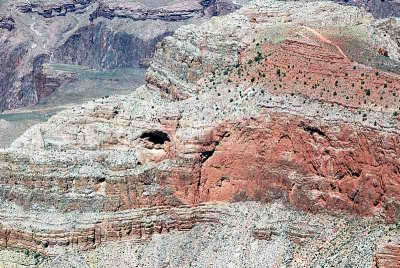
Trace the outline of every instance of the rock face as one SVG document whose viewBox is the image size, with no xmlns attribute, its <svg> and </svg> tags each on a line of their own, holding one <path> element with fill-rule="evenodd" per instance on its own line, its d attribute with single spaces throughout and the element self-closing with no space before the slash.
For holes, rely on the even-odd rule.
<svg viewBox="0 0 400 268">
<path fill-rule="evenodd" d="M 148 20 L 177 21 L 192 19 L 192 18 L 205 15 L 212 16 L 224 15 L 233 11 L 239 8 L 240 6 L 228 1 L 221 1 L 214 0 L 210 1 L 180 1 L 164 7 L 156 6 L 147 9 L 136 3 L 127 3 L 122 5 L 113 1 L 108 1 L 102 2 L 95 11 L 91 14 L 90 19 L 93 21 L 100 17 L 109 19 L 120 18 L 126 18 L 139 21 Z"/>
<path fill-rule="evenodd" d="M 216 15 L 226 14 L 240 7 L 236 4 L 224 1 L 205 1 L 190 0 L 183 3 L 174 0 L 164 1 L 162 5 L 148 1 L 142 3 L 127 1 L 47 1 L 38 2 L 14 1 L 6 1 L 0 5 L 0 13 L 5 15 L 0 20 L 0 29 L 2 37 L 0 48 L 3 53 L 0 59 L 2 72 L 0 79 L 0 111 L 37 104 L 41 100 L 54 92 L 54 87 L 42 88 L 47 83 L 43 80 L 43 63 L 81 65 L 100 70 L 122 68 L 136 68 L 147 66 L 148 59 L 152 57 L 157 43 L 166 36 L 170 35 L 179 27 L 188 23 L 197 23 Z"/>
<path fill-rule="evenodd" d="M 92 221 L 89 225 L 83 224 L 74 231 L 71 231 L 70 226 L 65 222 L 60 223 L 57 227 L 51 230 L 49 228 L 46 233 L 42 231 L 38 232 L 27 231 L 5 227 L 0 230 L 0 243 L 1 247 L 18 248 L 24 248 L 28 250 L 41 252 L 44 255 L 55 255 L 66 248 L 75 248 L 83 251 L 87 251 L 95 248 L 106 241 L 135 240 L 142 242 L 150 239 L 153 234 L 163 234 L 175 231 L 186 231 L 190 230 L 197 224 L 209 224 L 218 222 L 218 211 L 205 208 L 199 207 L 197 208 L 181 208 L 177 209 L 169 208 L 161 208 L 139 211 L 126 211 L 118 215 L 114 218 L 110 214 L 100 215 L 85 220 Z"/>
<path fill-rule="evenodd" d="M 393 17 L 399 17 L 400 13 L 400 5 L 398 1 L 376 0 L 371 1 L 357 0 L 339 0 L 335 2 L 353 5 L 364 9 L 372 14 L 376 17 L 378 18 Z"/>
<path fill-rule="evenodd" d="M 374 258 L 373 268 L 374 267 L 387 267 L 389 268 L 394 267 L 398 267 L 398 266 L 400 262 L 400 251 L 399 244 L 394 243 L 390 243 L 385 245 L 378 249 L 378 251 Z"/>
<path fill-rule="evenodd" d="M 35 13 L 45 18 L 51 18 L 57 16 L 65 16 L 69 13 L 75 13 L 80 12 L 88 7 L 96 1 L 90 0 L 74 0 L 72 1 L 53 1 L 45 2 L 44 4 L 40 3 L 20 3 L 16 6 L 18 10 L 23 13 Z"/>
<path fill-rule="evenodd" d="M 97 100 L 56 114 L 48 122 L 32 127 L 6 150 L 0 151 L 0 198 L 5 217 L 2 223 L 4 254 L 16 247 L 39 252 L 43 264 L 60 265 L 69 258 L 79 258 L 104 257 L 115 241 L 140 244 L 136 252 L 149 250 L 138 237 L 138 233 L 155 234 L 147 243 L 157 243 L 157 265 L 149 258 L 143 260 L 130 250 L 115 262 L 123 266 L 155 267 L 219 266 L 278 267 L 366 266 L 388 267 L 394 263 L 383 258 L 388 251 L 386 236 L 399 236 L 396 226 L 400 216 L 399 105 L 400 83 L 399 42 L 392 34 L 398 32 L 396 19 L 378 20 L 357 8 L 326 2 L 256 1 L 234 13 L 213 19 L 201 25 L 186 25 L 160 43 L 146 76 L 146 84 L 128 96 L 114 96 Z M 27 218 L 40 218 L 35 224 L 23 223 L 19 217 L 23 207 L 29 213 Z M 185 247 L 172 239 L 182 236 L 191 249 L 190 255 L 184 257 Z M 165 228 L 188 231 L 161 235 Z M 75 226 L 65 223 L 74 215 L 79 219 Z M 65 252 L 77 247 L 79 257 Z M 53 225 L 47 221 L 49 215 L 54 215 Z M 102 265 L 116 257 L 103 258 Z M 215 248 L 204 246 L 215 240 Z M 164 253 L 165 247 L 171 247 L 171 252 Z M 236 241 L 242 241 L 238 250 Z"/>
<path fill-rule="evenodd" d="M 344 267 L 346 265 L 368 267 L 373 263 L 375 246 L 382 235 L 383 230 L 391 234 L 384 225 L 357 219 L 322 215 L 318 217 L 289 209 L 280 204 L 269 205 L 247 202 L 232 204 L 209 204 L 194 208 L 160 208 L 144 210 L 127 211 L 118 215 L 118 220 L 104 224 L 107 215 L 94 215 L 84 218 L 80 215 L 64 213 L 62 217 L 57 213 L 51 214 L 52 228 L 43 228 L 43 222 L 49 219 L 47 214 L 27 215 L 24 211 L 15 211 L 25 213 L 21 218 L 34 216 L 36 222 L 32 236 L 25 236 L 24 232 L 20 232 L 20 236 L 11 236 L 10 242 L 24 242 L 33 238 L 37 243 L 29 250 L 4 249 L 0 251 L 1 263 L 6 266 L 16 264 L 35 267 L 69 267 L 72 263 L 77 267 L 96 265 L 108 267 L 115 265 L 126 267 L 186 267 L 190 264 L 195 267 L 202 267 L 210 265 L 236 267 L 242 266 L 255 267 L 280 267 L 289 266 L 293 267 L 324 266 Z M 97 222 L 98 229 L 90 230 L 92 225 L 72 222 L 86 222 L 91 218 Z M 30 228 L 22 221 L 15 220 L 9 227 Z M 351 251 L 351 259 L 333 258 L 331 255 L 348 256 Z M 152 216 L 157 215 L 158 222 L 153 221 Z M 139 221 L 131 220 L 133 214 Z M 260 236 L 261 233 L 270 235 L 270 237 Z M 67 240 L 78 235 L 79 239 Z M 72 229 L 75 223 L 75 231 L 66 231 Z M 83 225 L 87 228 L 85 233 L 82 229 Z M 193 221 L 199 221 L 193 226 Z M 315 251 L 316 246 L 321 250 Z"/>
<path fill-rule="evenodd" d="M 0 27 L 1 29 L 5 29 L 9 31 L 12 31 L 15 27 L 15 22 L 13 18 L 12 17 L 8 17 L 6 18 L 0 18 Z"/>
</svg>

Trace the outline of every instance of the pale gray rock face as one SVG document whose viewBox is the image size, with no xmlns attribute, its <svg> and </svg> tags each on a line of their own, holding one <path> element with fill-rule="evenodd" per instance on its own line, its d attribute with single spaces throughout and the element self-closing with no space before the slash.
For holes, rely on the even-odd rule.
<svg viewBox="0 0 400 268">
<path fill-rule="evenodd" d="M 175 231 L 165 234 L 155 234 L 149 239 L 139 239 L 105 243 L 94 250 L 80 252 L 72 251 L 56 254 L 53 258 L 39 257 L 34 257 L 33 253 L 27 253 L 22 251 L 0 250 L 0 263 L 5 266 L 10 265 L 35 267 L 103 267 L 241 267 L 369 267 L 373 262 L 373 256 L 377 241 L 391 235 L 393 240 L 399 234 L 390 226 L 381 224 L 376 222 L 341 216 L 321 215 L 317 216 L 290 209 L 279 203 L 270 205 L 250 202 L 232 204 L 208 204 L 200 209 L 212 211 L 219 222 L 201 224 L 188 231 Z M 71 215 L 78 222 L 84 222 L 88 219 L 81 218 L 77 215 L 59 214 L 55 213 L 52 217 L 53 228 L 66 228 L 62 225 L 68 223 Z M 38 217 L 36 225 L 41 226 L 43 220 Z M 191 210 L 182 207 L 180 211 Z M 101 218 L 93 214 L 91 217 Z M 14 224 L 21 224 L 17 220 Z"/>
<path fill-rule="evenodd" d="M 305 212 L 289 207 L 295 188 L 309 180 L 318 187 L 309 189 L 303 197 L 323 206 L 328 203 L 327 196 L 318 197 L 321 192 L 328 191 L 329 197 L 341 195 L 333 183 L 341 180 L 327 178 L 322 174 L 307 174 L 305 170 L 290 172 L 297 156 L 324 145 L 324 159 L 332 152 L 346 152 L 342 140 L 354 135 L 354 145 L 363 140 L 370 142 L 370 152 L 361 162 L 366 168 L 376 142 L 387 152 L 386 157 L 376 157 L 389 165 L 399 154 L 392 147 L 399 135 L 400 125 L 389 106 L 387 110 L 362 106 L 357 108 L 337 102 L 308 97 L 305 90 L 300 94 L 276 93 L 278 89 L 228 78 L 224 71 L 233 69 L 246 54 L 240 54 L 255 45 L 256 38 L 270 44 L 280 44 L 288 37 L 295 41 L 305 41 L 317 51 L 327 47 L 321 61 L 331 58 L 344 65 L 352 61 L 343 52 L 320 36 L 316 29 L 328 29 L 335 33 L 350 29 L 356 40 L 362 36 L 371 50 L 384 46 L 387 50 L 386 61 L 397 62 L 400 51 L 396 38 L 397 20 L 378 20 L 354 7 L 343 6 L 329 2 L 290 2 L 257 0 L 232 14 L 212 19 L 204 24 L 183 26 L 159 45 L 146 76 L 146 83 L 128 95 L 106 97 L 72 107 L 53 115 L 47 122 L 35 125 L 14 141 L 8 149 L 0 150 L 0 246 L 0 265 L 23 267 L 312 267 L 368 267 L 377 263 L 376 253 L 379 243 L 387 243 L 389 236 L 397 239 L 400 235 L 396 225 L 383 222 L 386 207 L 375 205 L 373 217 L 364 218 L 334 211 L 341 205 L 339 196 L 333 207 L 318 213 Z M 284 141 L 292 119 L 296 123 L 294 128 L 306 133 L 301 144 L 307 148 L 296 156 L 296 150 L 285 152 L 281 166 L 269 178 L 279 186 L 292 185 L 287 195 L 275 191 L 271 200 L 246 201 L 246 195 L 229 196 L 231 188 L 225 188 L 216 199 L 201 199 L 204 171 L 225 168 L 205 162 L 220 157 L 221 163 L 229 163 L 235 155 L 222 155 L 231 133 L 243 129 L 242 136 L 229 149 L 239 155 L 261 144 L 268 149 L 261 139 L 273 136 L 272 121 L 283 128 L 280 147 L 290 146 L 290 141 Z M 231 183 L 247 188 L 240 176 L 252 168 L 251 163 L 232 170 L 231 179 L 221 175 L 212 185 L 217 189 Z M 126 17 L 129 7 L 121 11 L 112 7 L 97 9 L 97 20 L 111 20 L 112 25 L 123 27 L 117 17 Z M 69 79 L 77 70 L 64 71 L 50 64 L 43 64 L 46 75 Z M 363 177 L 355 171 L 347 175 L 356 181 L 365 180 L 359 190 L 372 184 L 371 191 L 379 186 L 370 173 Z M 272 153 L 255 150 L 264 166 L 283 150 Z M 34 16 L 58 18 L 63 11 L 44 12 L 35 8 Z M 54 56 L 76 61 L 70 54 L 73 49 L 86 54 L 85 46 L 75 46 L 64 55 Z M 247 133 L 255 133 L 254 143 L 246 143 Z M 297 123 L 297 117 L 302 122 L 318 122 L 315 127 Z M 111 64 L 116 62 L 104 60 L 93 64 Z M 333 135 L 326 146 L 324 136 Z M 82 10 L 90 9 L 90 5 L 82 3 Z M 282 174 L 283 182 L 272 180 Z M 353 159 L 360 152 L 355 145 Z M 353 135 L 340 133 L 342 127 Z M 2 120 L 0 126 L 7 126 L 10 122 Z M 256 177 L 251 188 L 258 187 Z M 368 71 L 376 69 L 358 65 Z M 330 164 L 327 173 L 336 166 Z M 148 31 L 143 36 L 153 35 Z"/>
<path fill-rule="evenodd" d="M 0 1 L 0 50 L 3 52 L 0 57 L 0 112 L 6 111 L 7 115 L 0 115 L 1 119 L 8 120 L 13 123 L 13 128 L 4 128 L 0 137 L 0 147 L 8 147 L 12 141 L 31 126 L 46 120 L 53 114 L 71 105 L 83 103 L 95 99 L 116 94 L 128 94 L 144 83 L 144 75 L 156 48 L 157 43 L 184 24 L 201 23 L 212 17 L 227 14 L 239 8 L 240 4 L 232 1 L 164 1 L 56 1 L 48 0 L 46 1 Z"/>
<path fill-rule="evenodd" d="M 181 99 L 196 95 L 200 89 L 196 84 L 206 73 L 211 72 L 220 74 L 228 67 L 232 67 L 239 63 L 239 53 L 251 45 L 252 40 L 255 36 L 259 38 L 264 35 L 265 40 L 271 40 L 278 43 L 280 38 L 285 38 L 285 31 L 290 31 L 290 27 L 302 26 L 315 29 L 336 27 L 344 29 L 353 28 L 369 37 L 362 41 L 369 43 L 371 47 L 385 47 L 390 58 L 398 62 L 400 58 L 400 52 L 397 32 L 399 28 L 399 20 L 394 18 L 390 19 L 376 20 L 369 13 L 361 12 L 358 8 L 341 6 L 330 3 L 313 2 L 301 3 L 294 2 L 290 3 L 293 9 L 286 10 L 284 6 L 288 4 L 284 2 L 270 2 L 269 6 L 265 7 L 265 1 L 253 1 L 251 5 L 232 15 L 218 19 L 218 23 L 208 23 L 206 27 L 191 25 L 181 27 L 174 36 L 168 37 L 162 42 L 147 73 L 147 86 L 166 92 L 169 97 Z M 253 23 L 248 16 L 263 16 L 266 12 L 270 15 L 262 18 L 262 23 Z M 283 26 L 274 32 L 277 24 L 281 24 L 283 19 Z M 255 35 L 249 35 L 250 31 Z"/>
</svg>

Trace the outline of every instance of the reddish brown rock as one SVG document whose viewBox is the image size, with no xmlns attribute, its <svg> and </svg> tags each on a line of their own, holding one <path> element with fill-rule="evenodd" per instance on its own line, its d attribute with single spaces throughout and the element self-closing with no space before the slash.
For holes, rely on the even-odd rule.
<svg viewBox="0 0 400 268">
<path fill-rule="evenodd" d="M 214 153 L 202 166 L 200 189 L 200 201 L 214 201 L 269 200 L 283 198 L 295 206 L 306 210 L 317 211 L 327 209 L 333 211 L 342 210 L 363 215 L 371 215 L 385 209 L 388 219 L 394 218 L 389 208 L 393 200 L 399 200 L 399 170 L 398 149 L 399 136 L 360 128 L 347 124 L 333 127 L 296 116 L 288 117 L 283 114 L 275 114 L 268 120 L 258 119 L 242 122 L 230 131 L 228 136 L 219 141 Z"/>
<path fill-rule="evenodd" d="M 217 213 L 200 207 L 187 208 L 180 211 L 165 207 L 146 211 L 142 211 L 141 215 L 129 215 L 129 211 L 120 218 L 106 217 L 90 224 L 86 227 L 78 228 L 71 230 L 62 226 L 55 230 L 21 230 L 14 228 L 8 228 L 3 225 L 0 229 L 0 246 L 6 248 L 21 248 L 31 250 L 46 255 L 55 255 L 59 247 L 64 248 L 71 248 L 78 249 L 83 251 L 93 249 L 102 243 L 111 241 L 130 240 L 136 240 L 139 242 L 144 242 L 154 234 L 168 233 L 173 230 L 182 231 L 187 231 L 193 228 L 197 224 L 201 223 L 205 224 L 218 223 Z M 163 218 L 155 219 L 156 215 Z"/>
<path fill-rule="evenodd" d="M 396 244 L 387 244 L 380 248 L 379 248 L 374 258 L 373 264 L 372 267 L 375 268 L 395 268 L 400 267 L 400 245 Z"/>
<path fill-rule="evenodd" d="M 400 80 L 399 75 L 379 67 L 382 59 L 375 46 L 360 46 L 374 56 L 368 65 L 368 56 L 352 54 L 361 38 L 341 32 L 348 27 L 353 31 L 373 35 L 373 22 L 371 17 L 332 3 L 301 3 L 276 1 L 261 8 L 255 6 L 200 27 L 192 25 L 182 29 L 172 38 L 167 39 L 160 45 L 147 77 L 147 84 L 128 96 L 104 98 L 55 115 L 47 123 L 35 126 L 14 142 L 11 148 L 0 152 L 0 200 L 5 204 L 32 210 L 40 209 L 57 212 L 121 214 L 127 211 L 164 206 L 179 207 L 184 205 L 196 207 L 204 203 L 234 203 L 249 201 L 256 203 L 279 202 L 294 208 L 313 213 L 325 212 L 379 218 L 392 222 L 400 220 L 400 127 L 396 118 Z M 84 249 L 96 247 L 100 241 L 144 238 L 171 230 L 189 230 L 198 222 L 213 222 L 213 218 L 196 216 L 181 217 L 168 210 L 173 219 L 169 222 L 155 212 L 151 221 L 113 217 L 69 231 L 32 233 L 19 228 L 3 228 L 3 245 L 39 249 L 73 246 Z M 286 237 L 291 244 L 302 245 L 319 234 L 313 228 L 305 229 L 284 227 L 278 235 Z M 270 239 L 272 229 L 251 227 L 246 221 L 246 235 L 261 244 Z M 392 61 L 398 49 L 392 42 L 387 54 Z M 331 24 L 325 31 L 316 27 L 322 23 Z M 391 40 L 381 38 L 377 44 L 388 44 Z M 332 235 L 341 235 L 335 226 Z M 348 37 L 353 48 L 345 46 Z"/>
<path fill-rule="evenodd" d="M 311 35 L 307 38 L 289 38 L 278 44 L 261 43 L 253 44 L 240 54 L 239 68 L 232 68 L 229 78 L 237 83 L 244 83 L 248 86 L 255 85 L 272 89 L 273 94 L 300 94 L 305 96 L 354 108 L 366 107 L 379 111 L 384 110 L 388 111 L 399 110 L 400 79 L 398 75 L 355 62 L 350 59 L 352 51 L 348 51 L 338 45 L 345 47 L 345 40 L 336 40 L 323 32 L 320 33 L 311 28 L 306 34 Z M 386 53 L 380 49 L 379 54 Z M 380 58 L 376 54 L 374 58 Z"/>
</svg>

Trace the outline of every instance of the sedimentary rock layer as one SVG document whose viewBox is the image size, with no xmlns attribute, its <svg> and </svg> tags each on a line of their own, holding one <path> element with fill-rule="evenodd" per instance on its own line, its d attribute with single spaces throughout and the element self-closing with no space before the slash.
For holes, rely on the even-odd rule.
<svg viewBox="0 0 400 268">
<path fill-rule="evenodd" d="M 398 42 L 388 33 L 394 31 L 357 8 L 322 2 L 257 1 L 233 14 L 214 19 L 200 26 L 190 25 L 183 27 L 160 44 L 147 74 L 146 84 L 128 96 L 114 96 L 97 100 L 55 115 L 46 123 L 34 126 L 12 144 L 10 149 L 0 151 L 0 198 L 2 202 L 35 211 L 39 208 L 45 211 L 80 213 L 87 215 L 94 212 L 109 214 L 122 213 L 131 210 L 163 206 L 197 206 L 204 203 L 235 203 L 239 206 L 244 202 L 273 203 L 280 202 L 288 206 L 321 215 L 327 212 L 336 215 L 340 213 L 392 223 L 399 220 L 400 203 L 399 188 L 400 167 L 399 156 L 400 123 L 398 119 L 399 85 Z M 280 233 L 272 226 L 258 226 L 249 232 L 248 238 L 265 244 Z M 294 227 L 285 235 L 291 242 L 302 244 L 319 233 L 312 228 L 304 230 Z M 392 231 L 382 228 L 379 234 L 367 236 L 375 246 L 378 238 Z M 314 260 L 300 258 L 301 267 L 313 266 Z M 321 244 L 321 250 L 328 255 L 337 248 L 328 243 L 327 249 Z M 92 241 L 92 236 L 82 229 L 84 241 Z M 377 251 L 376 262 L 382 262 L 381 254 Z M 374 249 L 368 249 L 371 264 Z M 245 226 L 251 226 L 251 221 L 244 221 Z"/>
<path fill-rule="evenodd" d="M 3 71 L 0 77 L 0 111 L 34 105 L 44 98 L 52 94 L 58 87 L 54 87 L 54 83 L 47 88 L 46 75 L 43 69 L 43 64 L 63 64 L 80 65 L 100 70 L 122 68 L 132 68 L 147 67 L 157 45 L 164 37 L 172 34 L 178 27 L 188 23 L 197 23 L 213 16 L 229 13 L 240 7 L 228 1 L 202 1 L 192 0 L 183 2 L 171 0 L 165 1 L 162 5 L 148 1 L 144 2 L 130 1 L 97 1 L 44 1 L 27 3 L 23 1 L 5 1 L 0 6 L 0 29 L 2 37 L 0 48 L 3 53 L 0 59 L 0 67 Z"/>
<path fill-rule="evenodd" d="M 359 27 L 367 33 L 373 32 L 367 27 L 359 26 L 360 20 L 371 26 L 375 23 L 372 18 L 356 9 L 327 3 L 302 7 L 296 3 L 285 4 L 273 2 L 270 6 L 254 6 L 201 27 L 191 26 L 181 29 L 173 38 L 169 38 L 162 44 L 148 73 L 148 84 L 132 96 L 106 99 L 55 116 L 46 124 L 34 127 L 14 143 L 14 147 L 2 154 L 2 199 L 26 206 L 42 205 L 62 209 L 103 210 L 110 211 L 157 205 L 193 204 L 210 201 L 270 200 L 281 198 L 297 207 L 312 211 L 329 210 L 342 210 L 363 215 L 384 215 L 390 221 L 397 219 L 399 166 L 398 159 L 398 121 L 394 115 L 397 109 L 398 74 L 371 67 L 351 62 L 352 55 L 332 39 L 328 39 L 314 29 L 321 20 L 328 23 L 324 13 L 329 11 L 331 17 L 342 16 L 342 23 L 349 27 Z M 351 99 L 315 94 L 318 89 L 299 86 L 296 92 L 296 67 L 311 77 L 318 70 L 325 72 L 318 81 L 302 77 L 330 90 L 337 88 L 350 95 Z M 346 88 L 351 82 L 370 88 L 379 84 L 394 94 L 388 95 L 385 107 L 376 94 L 366 94 L 375 104 L 355 101 L 357 89 Z M 270 27 L 276 20 L 281 21 L 281 10 L 288 5 L 293 7 L 292 12 L 286 10 L 285 19 L 280 28 Z M 148 87 L 176 99 L 199 95 L 177 103 L 163 99 L 156 91 L 149 92 Z M 288 25 L 298 26 L 311 36 L 286 31 Z M 248 81 L 254 72 L 266 72 L 272 69 L 270 73 Z M 381 37 L 374 44 L 390 44 L 390 37 Z M 304 21 L 302 8 L 311 14 L 312 20 Z M 284 62 L 296 61 L 296 65 L 285 69 Z M 398 49 L 393 44 L 389 56 L 395 55 Z M 340 33 L 336 26 L 329 26 L 336 35 Z M 276 46 L 270 53 L 266 48 L 272 44 Z M 272 67 L 279 63 L 279 75 Z M 269 39 L 271 32 L 278 41 Z M 287 81 L 285 86 L 272 86 Z M 339 85 L 331 85 L 336 78 Z M 375 51 L 377 58 L 384 57 Z M 233 32 L 239 25 L 241 30 Z M 223 38 L 222 32 L 230 38 Z"/>
<path fill-rule="evenodd" d="M 173 231 L 187 231 L 193 228 L 197 224 L 217 224 L 219 215 L 221 212 L 212 208 L 203 207 L 191 208 L 178 208 L 156 207 L 151 209 L 127 211 L 113 215 L 95 215 L 88 216 L 79 214 L 72 216 L 79 221 L 73 228 L 69 222 L 60 222 L 51 228 L 37 229 L 18 229 L 12 226 L 8 227 L 3 225 L 0 229 L 0 246 L 4 248 L 20 248 L 41 253 L 45 255 L 55 255 L 69 248 L 73 248 L 83 251 L 93 249 L 103 243 L 112 241 L 131 240 L 136 240 L 137 243 L 142 243 L 151 238 L 152 234 L 164 234 Z M 3 215 L 5 220 L 7 218 L 13 222 L 19 223 L 15 218 L 10 217 L 10 215 Z M 41 220 L 38 214 L 37 219 L 36 226 L 45 225 Z M 57 217 L 56 213 L 53 217 Z"/>
<path fill-rule="evenodd" d="M 131 2 L 123 4 L 110 1 L 101 2 L 97 9 L 90 15 L 90 20 L 94 20 L 99 17 L 103 17 L 108 19 L 121 18 L 131 19 L 136 21 L 149 20 L 177 21 L 190 19 L 198 16 L 211 15 L 217 15 L 226 14 L 239 8 L 239 6 L 229 1 L 222 1 L 215 0 L 211 1 L 183 1 L 172 3 L 168 6 L 161 7 L 155 6 L 152 8 L 147 8 L 137 3 Z"/>
<path fill-rule="evenodd" d="M 25 3 L 17 5 L 18 11 L 25 13 L 35 13 L 46 18 L 50 18 L 56 16 L 64 16 L 68 13 L 72 13 L 82 11 L 80 10 L 86 9 L 89 5 L 94 3 L 96 1 L 90 0 L 73 0 L 71 1 L 54 1 L 56 2 L 51 1 L 47 3 Z"/>
</svg>

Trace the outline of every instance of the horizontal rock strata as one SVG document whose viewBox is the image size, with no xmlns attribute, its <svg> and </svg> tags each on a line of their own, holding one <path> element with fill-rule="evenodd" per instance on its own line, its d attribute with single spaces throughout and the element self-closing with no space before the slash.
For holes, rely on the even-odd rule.
<svg viewBox="0 0 400 268">
<path fill-rule="evenodd" d="M 80 10 L 86 9 L 89 5 L 94 3 L 96 1 L 90 0 L 74 0 L 70 1 L 58 1 L 52 2 L 42 5 L 39 3 L 33 3 L 21 4 L 17 7 L 20 12 L 25 13 L 35 13 L 45 18 L 49 18 L 57 16 L 64 16 L 68 13 L 72 13 L 82 11 Z"/>
<path fill-rule="evenodd" d="M 205 224 L 218 223 L 217 216 L 219 212 L 200 207 L 194 208 L 172 208 L 160 207 L 139 211 L 137 210 L 132 212 L 126 211 L 117 215 L 105 215 L 95 219 L 91 219 L 79 218 L 79 214 L 74 216 L 80 221 L 72 230 L 70 224 L 66 222 L 58 225 L 54 229 L 34 230 L 24 230 L 3 226 L 0 229 L 0 246 L 6 248 L 22 248 L 35 252 L 39 252 L 45 255 L 52 255 L 56 254 L 61 250 L 72 248 L 82 250 L 87 250 L 92 249 L 105 242 L 127 240 L 135 240 L 142 243 L 148 239 L 154 234 L 164 234 L 173 231 L 187 231 L 193 228 L 195 225 L 200 223 Z M 6 219 L 10 215 L 5 215 Z"/>
<path fill-rule="evenodd" d="M 61 213 L 92 213 L 118 214 L 131 210 L 163 206 L 175 207 L 199 205 L 205 203 L 237 203 L 239 207 L 243 202 L 274 203 L 278 202 L 309 212 L 363 216 L 390 223 L 397 222 L 400 216 L 399 107 L 400 81 L 398 65 L 399 46 L 396 40 L 386 33 L 390 31 L 371 16 L 357 9 L 328 2 L 306 2 L 257 1 L 232 14 L 214 19 L 200 26 L 190 25 L 183 27 L 159 45 L 146 77 L 146 84 L 128 96 L 114 96 L 101 99 L 58 113 L 46 123 L 34 126 L 14 142 L 10 148 L 0 151 L 0 201 L 34 211 L 39 209 Z M 266 243 L 284 235 L 290 245 L 307 245 L 307 241 L 318 238 L 318 228 L 293 226 L 284 231 L 274 226 L 257 226 L 249 229 L 248 237 L 260 243 Z M 124 236 L 126 226 L 114 229 L 112 222 L 101 225 L 103 238 Z M 94 245 L 96 238 L 92 225 L 88 234 L 83 235 L 83 245 Z M 336 247 L 320 245 L 323 253 L 334 255 Z M 191 220 L 175 220 L 174 227 L 182 221 L 192 227 L 202 218 Z M 363 237 L 374 242 L 388 230 L 381 229 L 381 233 Z M 32 239 L 21 247 L 30 247 L 37 239 Z M 313 266 L 313 260 L 308 260 L 301 267 Z M 38 242 L 46 246 L 46 236 Z M 55 238 L 49 245 L 58 245 Z M 76 241 L 75 235 L 66 240 Z M 126 223 L 131 227 L 133 219 Z"/>
</svg>

